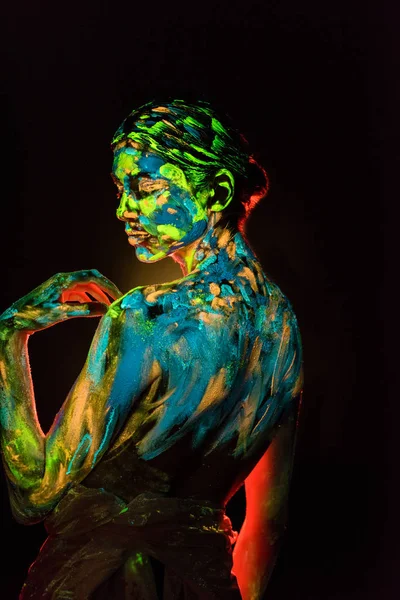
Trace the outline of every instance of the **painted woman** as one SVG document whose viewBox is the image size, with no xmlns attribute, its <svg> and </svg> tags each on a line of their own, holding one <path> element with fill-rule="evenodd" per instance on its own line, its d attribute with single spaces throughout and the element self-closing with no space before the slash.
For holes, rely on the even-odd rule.
<svg viewBox="0 0 400 600">
<path fill-rule="evenodd" d="M 17 302 L 0 317 L 1 440 L 13 514 L 21 523 L 45 522 L 49 536 L 31 568 L 20 599 L 113 598 L 162 599 L 262 599 L 286 526 L 287 500 L 302 382 L 301 342 L 293 308 L 276 284 L 269 280 L 243 234 L 246 218 L 268 188 L 268 178 L 249 152 L 245 138 L 215 114 L 209 104 L 174 100 L 163 104 L 149 103 L 134 111 L 123 123 L 113 138 L 113 177 L 120 198 L 116 216 L 124 222 L 127 239 L 141 262 L 149 263 L 171 257 L 182 269 L 181 280 L 136 288 L 122 296 L 113 284 L 95 270 L 56 275 Z M 84 367 L 47 434 L 43 433 L 37 418 L 27 345 L 29 335 L 70 318 L 102 316 Z M 224 510 L 227 503 L 244 482 L 246 487 L 246 517 L 238 538 Z M 163 565 L 162 593 L 157 587 L 154 569 Z"/>
</svg>

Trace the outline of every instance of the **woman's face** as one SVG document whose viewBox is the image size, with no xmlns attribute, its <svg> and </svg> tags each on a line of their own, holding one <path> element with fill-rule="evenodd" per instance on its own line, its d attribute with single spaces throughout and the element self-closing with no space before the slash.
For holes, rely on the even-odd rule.
<svg viewBox="0 0 400 600">
<path fill-rule="evenodd" d="M 204 234 L 208 224 L 207 201 L 209 192 L 197 192 L 187 175 L 176 165 L 169 162 L 157 155 L 142 149 L 138 146 L 125 145 L 115 150 L 112 177 L 118 188 L 120 201 L 116 216 L 125 222 L 125 230 L 130 244 L 135 247 L 137 258 L 143 262 L 152 262 L 160 260 L 194 241 Z"/>
</svg>

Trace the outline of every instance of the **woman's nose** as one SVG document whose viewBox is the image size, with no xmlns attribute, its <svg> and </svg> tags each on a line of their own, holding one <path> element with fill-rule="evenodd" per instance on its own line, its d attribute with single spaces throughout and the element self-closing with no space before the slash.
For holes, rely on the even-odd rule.
<svg viewBox="0 0 400 600">
<path fill-rule="evenodd" d="M 124 192 L 121 197 L 119 205 L 117 209 L 116 214 L 117 218 L 123 221 L 137 217 L 138 204 L 131 195 L 129 195 Z"/>
</svg>

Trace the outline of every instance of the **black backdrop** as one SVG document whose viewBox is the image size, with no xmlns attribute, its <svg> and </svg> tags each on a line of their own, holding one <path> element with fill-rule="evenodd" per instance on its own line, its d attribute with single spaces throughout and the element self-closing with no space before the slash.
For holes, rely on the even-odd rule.
<svg viewBox="0 0 400 600">
<path fill-rule="evenodd" d="M 237 122 L 270 174 L 272 191 L 251 217 L 247 234 L 264 267 L 292 301 L 300 323 L 304 343 L 305 395 L 291 495 L 289 534 L 269 587 L 268 599 L 321 599 L 396 598 L 400 589 L 396 586 L 395 479 L 395 396 L 389 404 L 386 397 L 383 339 L 384 316 L 389 314 L 390 328 L 396 320 L 396 306 L 384 295 L 383 234 L 389 218 L 384 206 L 385 185 L 390 185 L 398 59 L 393 43 L 396 19 L 383 4 L 379 10 L 364 3 L 284 2 L 263 6 L 256 2 L 162 4 L 108 6 L 107 1 L 68 9 L 69 4 L 23 3 L 8 6 L 1 22 L 4 65 L 2 100 L 3 138 L 0 268 L 1 284 L 0 311 L 56 272 L 96 267 L 123 289 L 177 275 L 173 262 L 146 267 L 137 262 L 114 215 L 116 206 L 115 193 L 109 174 L 111 166 L 110 138 L 127 112 L 156 95 L 202 97 L 224 108 Z M 77 320 L 31 337 L 31 360 L 40 420 L 47 429 L 83 363 L 96 323 L 92 320 Z M 1 598 L 13 600 L 45 535 L 41 525 L 25 528 L 12 522 L 5 490 L 2 497 L 3 528 L 1 546 L 7 550 L 1 561 Z M 230 508 L 233 521 L 240 524 L 244 498 L 239 496 Z"/>
</svg>

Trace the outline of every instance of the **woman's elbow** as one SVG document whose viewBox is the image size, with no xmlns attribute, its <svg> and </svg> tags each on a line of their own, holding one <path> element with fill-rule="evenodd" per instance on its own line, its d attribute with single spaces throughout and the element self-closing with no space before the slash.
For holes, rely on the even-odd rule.
<svg viewBox="0 0 400 600">
<path fill-rule="evenodd" d="M 11 511 L 13 517 L 19 524 L 26 525 L 32 525 L 43 521 L 46 517 L 54 508 L 54 503 L 42 503 L 37 500 L 32 500 L 32 494 L 27 490 L 21 489 L 9 483 L 8 486 Z"/>
</svg>

